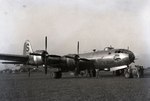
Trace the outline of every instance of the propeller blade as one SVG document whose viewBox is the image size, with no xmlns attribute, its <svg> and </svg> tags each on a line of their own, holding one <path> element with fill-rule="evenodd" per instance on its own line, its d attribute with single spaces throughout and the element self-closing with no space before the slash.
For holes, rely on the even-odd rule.
<svg viewBox="0 0 150 101">
<path fill-rule="evenodd" d="M 47 56 L 50 56 L 45 53 L 44 59 L 45 57 L 44 61 L 45 59 L 44 63 L 45 67 L 45 74 L 47 74 Z M 47 53 L 47 35 L 45 38 L 45 50 Z"/>
<path fill-rule="evenodd" d="M 47 65 L 45 65 L 45 73 L 47 76 Z"/>
<path fill-rule="evenodd" d="M 45 74 L 47 74 L 47 58 L 45 58 L 45 64 L 44 62 L 45 68 Z"/>
<path fill-rule="evenodd" d="M 47 51 L 47 35 L 45 38 L 45 51 Z"/>
<path fill-rule="evenodd" d="M 77 55 L 79 55 L 79 42 L 78 40 L 77 47 Z"/>
</svg>

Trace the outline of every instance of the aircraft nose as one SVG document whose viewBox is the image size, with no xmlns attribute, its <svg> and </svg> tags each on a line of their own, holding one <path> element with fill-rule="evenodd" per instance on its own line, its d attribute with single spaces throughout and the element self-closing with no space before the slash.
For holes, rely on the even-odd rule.
<svg viewBox="0 0 150 101">
<path fill-rule="evenodd" d="M 129 50 L 123 50 L 123 54 L 124 53 L 128 54 L 129 58 L 129 60 L 131 63 L 134 62 L 135 58 L 135 56 L 133 52 Z"/>
<path fill-rule="evenodd" d="M 130 62 L 134 62 L 135 58 L 135 56 L 133 52 L 129 51 L 129 58 Z"/>
</svg>

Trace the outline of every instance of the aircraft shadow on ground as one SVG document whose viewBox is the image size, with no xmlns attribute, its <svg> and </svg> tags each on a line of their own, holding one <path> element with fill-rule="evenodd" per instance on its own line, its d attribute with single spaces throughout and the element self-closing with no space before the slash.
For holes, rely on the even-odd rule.
<svg viewBox="0 0 150 101">
<path fill-rule="evenodd" d="M 71 76 L 65 76 L 60 79 L 95 79 L 108 78 L 125 78 L 124 75 L 118 76 L 116 76 L 112 74 L 101 74 L 99 75 L 95 76 L 97 77 L 93 77 L 83 76 L 84 77 L 80 76 L 79 77 Z M 148 71 L 145 72 L 143 77 L 141 77 L 141 79 L 148 78 L 150 78 L 150 71 L 146 72 Z M 133 78 L 137 78 L 135 75 Z"/>
</svg>

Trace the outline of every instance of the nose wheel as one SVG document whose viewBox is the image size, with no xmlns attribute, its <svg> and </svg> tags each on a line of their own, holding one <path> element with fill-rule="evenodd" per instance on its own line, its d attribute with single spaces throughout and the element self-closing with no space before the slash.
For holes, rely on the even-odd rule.
<svg viewBox="0 0 150 101">
<path fill-rule="evenodd" d="M 124 74 L 125 78 L 133 78 L 132 69 L 125 69 Z"/>
<path fill-rule="evenodd" d="M 125 72 L 124 76 L 126 77 L 124 78 L 130 78 L 130 73 L 129 72 Z"/>
</svg>

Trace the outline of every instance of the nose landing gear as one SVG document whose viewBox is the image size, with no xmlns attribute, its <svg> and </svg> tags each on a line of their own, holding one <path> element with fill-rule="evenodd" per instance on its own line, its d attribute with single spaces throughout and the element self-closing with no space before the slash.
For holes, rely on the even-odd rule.
<svg viewBox="0 0 150 101">
<path fill-rule="evenodd" d="M 125 78 L 133 78 L 132 69 L 125 69 L 124 74 Z"/>
<path fill-rule="evenodd" d="M 135 77 L 140 78 L 144 76 L 144 70 L 143 66 L 136 66 L 135 64 L 135 66 L 131 68 L 130 66 L 129 68 L 125 69 L 124 74 L 125 78 L 131 78 Z"/>
</svg>

